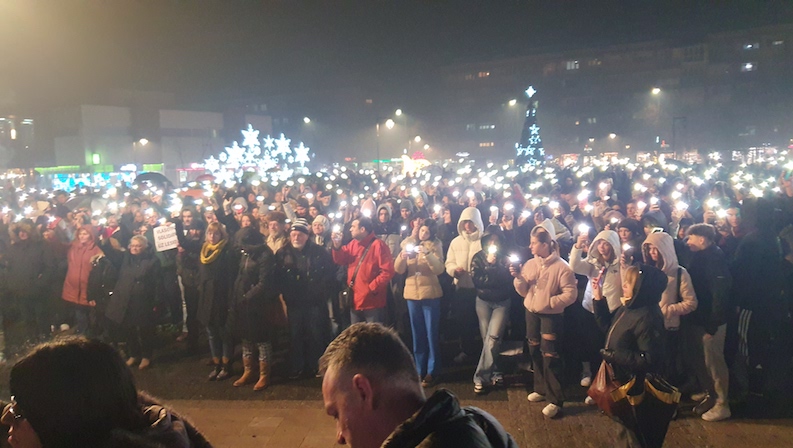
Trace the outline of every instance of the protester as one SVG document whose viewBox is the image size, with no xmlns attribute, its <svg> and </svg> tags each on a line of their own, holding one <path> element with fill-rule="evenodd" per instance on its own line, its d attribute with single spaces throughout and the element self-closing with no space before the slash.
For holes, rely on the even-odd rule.
<svg viewBox="0 0 793 448">
<path fill-rule="evenodd" d="M 72 304 L 77 334 L 86 334 L 89 327 L 89 320 L 92 308 L 97 304 L 88 300 L 88 281 L 92 267 L 92 261 L 103 253 L 96 243 L 92 228 L 85 226 L 78 230 L 77 237 L 72 243 L 67 254 L 68 264 L 68 269 L 63 287 L 62 299 Z"/>
<path fill-rule="evenodd" d="M 422 380 L 422 385 L 426 387 L 433 385 L 440 371 L 440 342 L 439 338 L 440 300 L 443 293 L 438 277 L 444 270 L 442 244 L 436 237 L 436 222 L 426 218 L 420 226 L 415 226 L 412 235 L 403 241 L 401 251 L 396 258 L 395 267 L 396 272 L 405 275 L 404 297 L 407 301 L 407 307 L 409 311 L 415 361 Z"/>
<path fill-rule="evenodd" d="M 132 374 L 114 349 L 98 341 L 81 338 L 67 340 L 40 345 L 15 364 L 10 373 L 10 386 L 11 402 L 4 407 L 1 422 L 10 427 L 9 440 L 10 446 L 22 448 L 81 447 L 87 448 L 120 447 L 208 448 L 212 446 L 191 423 L 153 398 L 137 390 Z"/>
<path fill-rule="evenodd" d="M 576 301 L 577 285 L 573 271 L 565 261 L 560 258 L 558 244 L 544 227 L 538 226 L 531 232 L 531 251 L 535 256 L 521 267 L 510 266 L 515 288 L 520 295 L 525 297 L 527 336 L 534 373 L 534 391 L 527 396 L 530 402 L 541 402 L 547 399 L 550 403 L 542 410 L 544 416 L 554 418 L 560 415 L 564 401 L 563 389 L 561 383 L 563 378 L 561 354 L 559 350 L 564 333 L 563 324 L 563 313 L 565 308 Z"/>
<path fill-rule="evenodd" d="M 233 349 L 231 335 L 226 323 L 230 303 L 230 294 L 234 278 L 228 236 L 223 226 L 216 221 L 207 226 L 206 237 L 200 252 L 199 281 L 199 298 L 197 318 L 206 328 L 214 368 L 208 377 L 209 381 L 219 381 L 224 380 L 230 376 L 230 362 Z"/>
<path fill-rule="evenodd" d="M 335 419 L 337 443 L 349 445 L 353 448 L 395 448 L 420 446 L 430 448 L 440 447 L 481 448 L 497 447 L 512 448 L 517 446 L 512 438 L 492 416 L 479 409 L 462 408 L 454 394 L 444 389 L 437 391 L 427 400 L 411 354 L 394 332 L 376 323 L 360 323 L 353 325 L 341 333 L 327 348 L 320 361 L 320 370 L 323 375 L 322 393 L 326 413 Z M 487 434 L 479 424 L 480 418 L 487 430 Z"/>
</svg>

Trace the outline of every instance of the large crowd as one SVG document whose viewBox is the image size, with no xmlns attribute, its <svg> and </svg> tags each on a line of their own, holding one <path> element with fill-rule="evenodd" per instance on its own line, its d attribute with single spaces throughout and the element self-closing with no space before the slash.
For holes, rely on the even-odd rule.
<svg viewBox="0 0 793 448">
<path fill-rule="evenodd" d="M 476 394 L 504 385 L 500 355 L 504 340 L 525 341 L 526 367 L 534 371 L 534 389 L 527 400 L 548 402 L 542 414 L 559 417 L 564 404 L 564 364 L 577 366 L 582 387 L 589 386 L 603 358 L 631 372 L 659 371 L 697 402 L 696 412 L 709 422 L 730 418 L 730 401 L 766 392 L 769 374 L 789 367 L 793 289 L 793 170 L 775 165 L 690 166 L 663 162 L 640 165 L 616 163 L 574 168 L 550 167 L 527 169 L 467 166 L 459 170 L 438 166 L 413 175 L 338 168 L 282 180 L 245 176 L 235 183 L 194 182 L 181 188 L 149 183 L 107 186 L 77 186 L 73 192 L 9 183 L 3 190 L 4 211 L 0 239 L 3 353 L 6 357 L 65 328 L 123 346 L 128 365 L 144 370 L 152 363 L 157 326 L 174 325 L 189 351 L 198 351 L 199 335 L 206 333 L 213 361 L 209 381 L 228 379 L 236 343 L 241 345 L 244 370 L 233 386 L 255 383 L 255 391 L 269 387 L 274 348 L 288 334 L 288 368 L 290 379 L 319 374 L 319 359 L 333 337 L 356 322 L 381 322 L 395 329 L 411 350 L 424 387 L 442 380 L 442 359 L 478 359 L 472 381 Z M 178 247 L 157 251 L 157 227 L 175 227 Z M 22 323 L 24 336 L 14 341 L 8 327 Z M 646 307 L 653 312 L 634 314 L 619 310 Z"/>
</svg>

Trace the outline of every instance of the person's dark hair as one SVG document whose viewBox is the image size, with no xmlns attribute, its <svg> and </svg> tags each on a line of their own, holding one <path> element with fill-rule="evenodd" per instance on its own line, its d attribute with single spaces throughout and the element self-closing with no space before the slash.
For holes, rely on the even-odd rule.
<svg viewBox="0 0 793 448">
<path fill-rule="evenodd" d="M 698 223 L 690 226 L 687 231 L 687 235 L 692 235 L 699 236 L 703 237 L 711 242 L 715 243 L 717 234 L 715 229 L 712 225 L 705 223 Z"/>
<path fill-rule="evenodd" d="M 358 217 L 359 228 L 365 228 L 367 232 L 368 233 L 369 233 L 373 232 L 374 228 L 372 220 L 370 218 L 363 217 L 359 218 Z"/>
<path fill-rule="evenodd" d="M 386 379 L 390 381 L 402 380 L 414 383 L 419 383 L 419 377 L 413 357 L 398 335 L 392 330 L 378 323 L 358 323 L 349 327 L 330 343 L 319 361 L 320 373 L 324 373 L 331 369 L 335 371 L 345 371 L 352 374 L 357 373 L 363 373 L 373 378 Z"/>
<path fill-rule="evenodd" d="M 425 219 L 421 224 L 422 227 L 427 227 L 430 233 L 429 241 L 430 239 L 430 241 L 436 238 L 437 230 L 437 224 L 434 220 L 430 219 Z"/>
<path fill-rule="evenodd" d="M 10 392 L 15 398 L 20 412 L 29 422 L 45 447 L 102 446 L 114 428 L 135 431 L 147 427 L 147 421 L 139 405 L 137 390 L 131 372 L 117 352 L 110 346 L 101 342 L 79 337 L 40 345 L 14 365 L 10 373 Z"/>
</svg>

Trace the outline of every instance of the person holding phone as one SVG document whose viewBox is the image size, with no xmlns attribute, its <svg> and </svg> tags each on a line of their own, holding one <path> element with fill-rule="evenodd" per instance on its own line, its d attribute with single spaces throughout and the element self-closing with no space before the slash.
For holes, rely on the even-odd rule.
<svg viewBox="0 0 793 448">
<path fill-rule="evenodd" d="M 582 362 L 581 387 L 587 387 L 591 386 L 592 372 L 592 366 L 599 365 L 599 357 L 598 350 L 603 346 L 605 335 L 598 329 L 594 319 L 594 311 L 592 302 L 593 296 L 591 279 L 599 279 L 602 293 L 612 314 L 621 306 L 620 300 L 621 290 L 620 262 L 621 248 L 619 234 L 612 230 L 602 230 L 595 238 L 592 243 L 588 245 L 588 234 L 581 234 L 570 255 L 570 264 L 574 272 L 579 275 L 586 276 L 589 281 L 583 297 L 582 306 L 572 308 L 570 314 L 576 324 L 577 333 L 577 340 L 581 343 L 574 345 L 580 350 L 578 354 Z"/>
</svg>

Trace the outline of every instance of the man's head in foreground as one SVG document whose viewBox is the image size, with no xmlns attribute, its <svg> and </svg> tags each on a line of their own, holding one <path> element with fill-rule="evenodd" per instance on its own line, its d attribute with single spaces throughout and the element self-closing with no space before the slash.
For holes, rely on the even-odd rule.
<svg viewBox="0 0 793 448">
<path fill-rule="evenodd" d="M 412 355 L 393 331 L 379 324 L 361 323 L 351 326 L 340 334 L 328 347 L 320 360 L 320 370 L 323 374 L 322 391 L 326 412 L 336 420 L 338 444 L 347 444 L 354 448 L 377 448 L 393 432 L 395 428 L 421 407 L 426 400 Z"/>
</svg>

